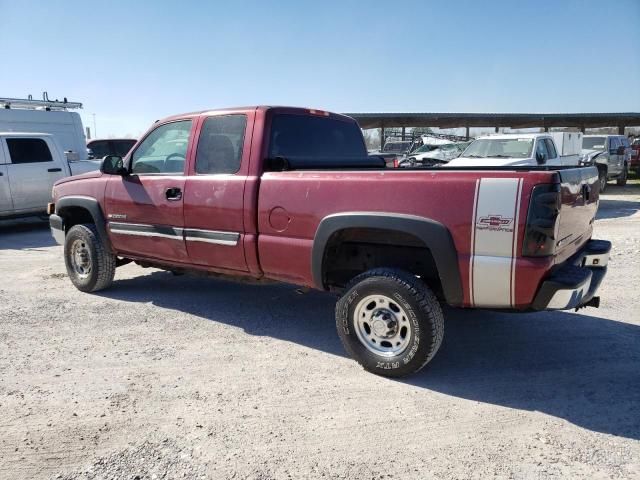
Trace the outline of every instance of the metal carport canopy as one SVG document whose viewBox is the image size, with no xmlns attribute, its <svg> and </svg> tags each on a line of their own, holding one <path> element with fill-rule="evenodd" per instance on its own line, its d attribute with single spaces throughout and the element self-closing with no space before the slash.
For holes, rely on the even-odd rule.
<svg viewBox="0 0 640 480">
<path fill-rule="evenodd" d="M 434 127 L 445 128 L 468 127 L 503 127 L 520 128 L 579 127 L 583 128 L 606 127 L 621 127 L 640 126 L 640 113 L 495 113 L 344 113 L 357 120 L 362 129 L 397 127 Z"/>
</svg>

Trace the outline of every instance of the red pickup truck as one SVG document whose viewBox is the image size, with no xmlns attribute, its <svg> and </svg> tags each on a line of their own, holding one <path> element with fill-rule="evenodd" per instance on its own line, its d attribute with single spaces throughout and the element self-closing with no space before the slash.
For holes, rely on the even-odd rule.
<svg viewBox="0 0 640 480">
<path fill-rule="evenodd" d="M 381 158 L 368 156 L 358 124 L 349 117 L 317 110 L 263 106 L 182 114 L 156 122 L 125 157 L 105 156 L 101 170 L 56 182 L 49 210 L 52 234 L 63 247 L 68 276 L 80 291 L 93 292 L 110 286 L 117 266 L 131 262 L 178 272 L 197 270 L 219 275 L 272 279 L 340 294 L 335 313 L 338 333 L 347 351 L 368 370 L 385 376 L 401 376 L 417 371 L 429 362 L 440 346 L 444 331 L 442 304 L 465 308 L 503 309 L 516 312 L 598 306 L 596 291 L 606 272 L 611 243 L 590 239 L 599 196 L 597 169 L 593 167 L 552 169 L 541 167 L 387 169 Z"/>
</svg>

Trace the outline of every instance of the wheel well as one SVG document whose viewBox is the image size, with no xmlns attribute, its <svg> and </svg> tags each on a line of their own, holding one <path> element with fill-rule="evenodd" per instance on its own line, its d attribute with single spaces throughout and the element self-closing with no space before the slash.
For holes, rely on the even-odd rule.
<svg viewBox="0 0 640 480">
<path fill-rule="evenodd" d="M 67 231 L 75 225 L 88 223 L 89 224 L 94 224 L 95 221 L 91 213 L 86 209 L 82 207 L 73 206 L 69 206 L 61 210 L 58 214 L 64 219 L 65 231 Z"/>
<path fill-rule="evenodd" d="M 438 296 L 442 298 L 442 287 L 437 268 L 431 250 L 417 236 L 401 231 L 373 228 L 347 228 L 336 232 L 329 238 L 324 253 L 322 269 L 324 284 L 331 289 L 341 289 L 353 278 L 361 273 L 378 267 L 397 268 L 410 272 L 420 277 Z"/>
</svg>

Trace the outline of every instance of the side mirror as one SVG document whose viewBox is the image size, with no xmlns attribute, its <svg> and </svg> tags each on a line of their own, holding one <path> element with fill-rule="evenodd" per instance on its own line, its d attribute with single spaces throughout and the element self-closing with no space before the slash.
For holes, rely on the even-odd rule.
<svg viewBox="0 0 640 480">
<path fill-rule="evenodd" d="M 114 155 L 108 155 L 103 158 L 101 166 L 100 171 L 106 174 L 115 175 L 119 175 L 124 176 L 128 174 L 128 172 L 124 165 L 122 157 Z"/>
<path fill-rule="evenodd" d="M 540 152 L 536 152 L 536 159 L 537 163 L 541 165 L 545 163 L 547 159 L 547 158 L 546 154 Z"/>
</svg>

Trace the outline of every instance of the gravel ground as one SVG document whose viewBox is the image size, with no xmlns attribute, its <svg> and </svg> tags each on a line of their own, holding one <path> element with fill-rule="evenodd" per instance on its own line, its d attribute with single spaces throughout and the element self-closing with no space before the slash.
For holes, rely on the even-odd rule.
<svg viewBox="0 0 640 480">
<path fill-rule="evenodd" d="M 45 225 L 32 222 L 5 222 L 0 228 L 0 478 L 129 479 L 194 478 L 351 478 L 640 478 L 640 321 L 636 293 L 640 280 L 640 182 L 623 189 L 611 184 L 602 201 L 595 235 L 615 243 L 609 273 L 601 290 L 602 308 L 568 312 L 515 315 L 491 312 L 447 310 L 445 343 L 428 369 L 400 382 L 370 375 L 345 356 L 333 327 L 334 296 L 317 292 L 303 293 L 288 285 L 255 286 L 173 274 L 129 265 L 118 270 L 113 288 L 95 295 L 79 293 L 66 278 L 60 247 L 54 245 Z"/>
</svg>

